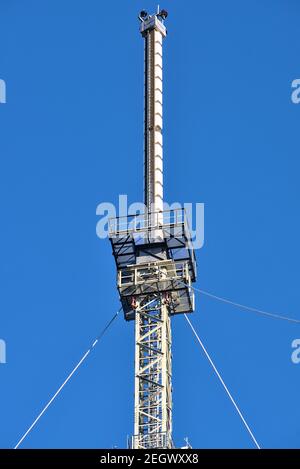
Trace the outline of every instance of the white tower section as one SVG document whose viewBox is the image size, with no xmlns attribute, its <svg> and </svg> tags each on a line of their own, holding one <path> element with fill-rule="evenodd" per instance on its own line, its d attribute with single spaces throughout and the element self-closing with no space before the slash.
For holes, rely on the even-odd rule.
<svg viewBox="0 0 300 469">
<path fill-rule="evenodd" d="M 148 213 L 159 212 L 163 212 L 163 139 L 162 135 L 163 123 L 163 50 L 162 46 L 163 40 L 167 33 L 161 18 L 156 15 L 152 15 L 141 21 L 140 31 L 145 40 L 144 65 L 145 74 L 144 111 L 144 177 L 144 202 L 148 209 Z"/>
</svg>

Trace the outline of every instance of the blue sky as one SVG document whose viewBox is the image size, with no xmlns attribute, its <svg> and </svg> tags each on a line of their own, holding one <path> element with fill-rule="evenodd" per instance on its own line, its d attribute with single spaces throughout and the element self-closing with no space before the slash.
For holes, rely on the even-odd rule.
<svg viewBox="0 0 300 469">
<path fill-rule="evenodd" d="M 1 46 L 0 77 L 7 83 L 7 103 L 0 106 L 0 202 L 1 206 L 0 263 L 0 337 L 7 343 L 7 364 L 0 366 L 0 448 L 12 448 L 119 305 L 115 284 L 115 268 L 109 242 L 96 238 L 96 205 L 104 201 L 116 203 L 120 194 L 128 194 L 129 202 L 141 201 L 143 162 L 143 43 L 138 31 L 137 13 L 142 7 L 153 13 L 157 5 L 149 1 L 114 2 L 55 0 L 1 0 L 0 37 Z M 300 318 L 299 277 L 300 256 L 299 245 L 299 136 L 300 106 L 291 103 L 291 81 L 300 77 L 299 4 L 296 0 L 271 0 L 191 2 L 186 6 L 183 2 L 166 0 L 161 6 L 169 10 L 168 36 L 165 42 L 164 146 L 166 201 L 205 202 L 205 246 L 198 253 L 198 287 L 242 303 Z M 300 365 L 291 364 L 291 340 L 300 337 L 300 326 L 268 319 L 198 296 L 196 310 L 191 318 L 262 447 L 274 448 L 300 447 L 300 410 L 299 401 Z M 133 427 L 133 371 L 134 349 L 133 326 L 120 318 L 24 442 L 23 448 L 61 448 L 124 447 Z M 194 448 L 250 448 L 254 445 L 193 337 L 183 317 L 173 319 L 174 440 L 179 447 L 187 435 Z"/>
</svg>

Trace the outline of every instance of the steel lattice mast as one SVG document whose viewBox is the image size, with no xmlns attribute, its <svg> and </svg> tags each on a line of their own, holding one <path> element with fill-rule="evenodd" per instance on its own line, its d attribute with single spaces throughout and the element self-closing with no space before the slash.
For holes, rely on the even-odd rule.
<svg viewBox="0 0 300 469">
<path fill-rule="evenodd" d="M 145 75 L 144 86 L 144 191 L 145 214 L 110 219 L 110 238 L 117 267 L 117 284 L 126 320 L 135 320 L 135 384 L 134 433 L 131 444 L 132 448 L 172 448 L 172 383 L 171 326 L 170 315 L 194 311 L 194 295 L 190 286 L 196 277 L 196 264 L 185 214 L 183 209 L 164 211 L 163 202 L 163 151 L 162 130 L 163 126 L 162 101 L 163 60 L 162 47 L 163 39 L 167 36 L 164 21 L 168 14 L 164 9 L 151 16 L 144 11 L 138 16 L 141 22 L 140 31 L 145 41 L 144 64 Z"/>
</svg>

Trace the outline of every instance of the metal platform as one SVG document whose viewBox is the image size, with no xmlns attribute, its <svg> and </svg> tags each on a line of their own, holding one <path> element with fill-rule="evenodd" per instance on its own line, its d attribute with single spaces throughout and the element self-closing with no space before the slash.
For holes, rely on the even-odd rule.
<svg viewBox="0 0 300 469">
<path fill-rule="evenodd" d="M 176 210 L 152 213 L 147 215 L 136 215 L 114 218 L 109 220 L 109 235 L 117 268 L 117 284 L 126 320 L 134 320 L 135 312 L 131 302 L 136 299 L 140 302 L 146 301 L 150 294 L 162 294 L 169 307 L 170 314 L 188 313 L 194 311 L 194 294 L 190 284 L 196 280 L 196 262 L 186 215 L 184 209 L 176 209 Z"/>
<path fill-rule="evenodd" d="M 146 301 L 149 296 L 155 293 L 162 293 L 166 304 L 169 306 L 170 315 L 186 312 L 190 312 L 194 310 L 194 293 L 191 287 L 191 278 L 189 270 L 189 261 L 182 261 L 165 260 L 132 265 L 118 271 L 118 288 L 124 312 L 127 319 L 134 319 L 134 312 L 132 306 L 132 298 L 136 298 L 139 304 Z"/>
<path fill-rule="evenodd" d="M 109 218 L 109 235 L 116 263 L 117 269 L 125 267 L 137 263 L 137 258 L 151 246 L 151 257 L 156 253 L 152 250 L 156 248 L 157 252 L 161 252 L 162 247 L 167 254 L 167 258 L 176 261 L 188 261 L 190 270 L 191 280 L 195 282 L 196 274 L 196 261 L 194 251 L 192 247 L 192 241 L 185 209 L 181 209 L 152 213 L 150 214 L 130 215 L 126 217 Z M 157 256 L 159 261 L 162 257 Z"/>
</svg>

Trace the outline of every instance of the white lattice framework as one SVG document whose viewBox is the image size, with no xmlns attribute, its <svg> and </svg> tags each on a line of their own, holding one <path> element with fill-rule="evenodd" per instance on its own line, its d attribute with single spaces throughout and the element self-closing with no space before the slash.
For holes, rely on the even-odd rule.
<svg viewBox="0 0 300 469">
<path fill-rule="evenodd" d="M 148 306 L 141 305 L 136 309 L 135 330 L 135 417 L 133 447 L 138 448 L 172 448 L 172 417 L 171 358 L 171 328 L 168 307 L 162 294 L 153 296 L 152 300 L 147 299 Z"/>
</svg>

